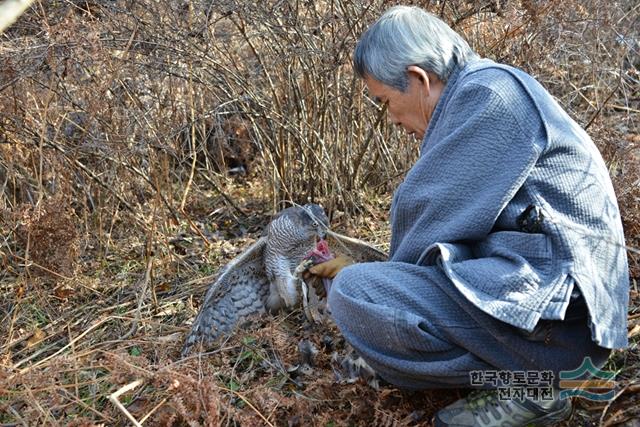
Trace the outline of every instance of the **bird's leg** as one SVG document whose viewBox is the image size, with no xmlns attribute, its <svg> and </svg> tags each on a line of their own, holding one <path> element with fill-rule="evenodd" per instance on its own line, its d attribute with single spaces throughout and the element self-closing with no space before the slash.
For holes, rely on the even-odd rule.
<svg viewBox="0 0 640 427">
<path fill-rule="evenodd" d="M 291 273 L 287 272 L 287 274 L 283 274 L 276 277 L 274 281 L 276 286 L 277 292 L 283 302 L 286 308 L 290 308 L 294 307 L 297 302 L 298 296 L 295 277 Z"/>
<path fill-rule="evenodd" d="M 294 271 L 294 276 L 298 278 L 301 278 L 306 271 L 315 264 L 313 259 L 309 258 L 310 259 L 303 259 L 303 261 L 298 265 Z"/>
<path fill-rule="evenodd" d="M 279 311 L 285 305 L 283 300 L 280 295 L 275 279 L 271 279 L 269 283 L 269 292 L 266 304 L 267 309 L 272 313 Z"/>
<path fill-rule="evenodd" d="M 313 286 L 308 286 L 303 276 L 304 274 L 315 262 L 311 259 L 305 259 L 295 268 L 294 275 L 302 291 L 302 296 L 303 308 L 305 315 L 310 322 L 317 323 L 322 322 L 323 318 L 318 309 L 319 301 L 318 297 Z"/>
<path fill-rule="evenodd" d="M 268 309 L 273 312 L 283 308 L 290 308 L 294 307 L 298 299 L 298 292 L 296 286 L 295 278 L 292 273 L 289 259 L 281 255 L 271 258 L 269 264 L 272 266 L 268 272 L 269 276 L 270 288 L 267 303 Z"/>
</svg>

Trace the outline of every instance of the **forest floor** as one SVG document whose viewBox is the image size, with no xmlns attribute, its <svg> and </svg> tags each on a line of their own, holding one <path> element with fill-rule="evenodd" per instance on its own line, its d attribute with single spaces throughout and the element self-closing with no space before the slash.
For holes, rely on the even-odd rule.
<svg viewBox="0 0 640 427">
<path fill-rule="evenodd" d="M 267 315 L 251 320 L 209 352 L 181 359 L 180 353 L 186 333 L 207 288 L 218 269 L 257 239 L 269 216 L 255 208 L 265 204 L 247 191 L 247 182 L 229 182 L 228 190 L 235 195 L 243 210 L 256 213 L 242 220 L 233 220 L 232 209 L 202 206 L 204 212 L 213 212 L 207 238 L 180 233 L 167 241 L 174 256 L 182 257 L 180 264 L 162 261 L 162 254 L 145 253 L 145 242 L 129 238 L 124 230 L 114 230 L 110 253 L 89 255 L 75 276 L 52 285 L 43 278 L 6 277 L 0 284 L 3 298 L 15 301 L 6 323 L 29 314 L 30 323 L 9 327 L 9 340 L 2 346 L 3 368 L 0 372 L 0 425 L 125 425 L 130 421 L 110 397 L 124 389 L 118 400 L 136 421 L 150 425 L 243 425 L 333 426 L 346 425 L 405 426 L 430 425 L 430 417 L 443 406 L 465 395 L 469 390 L 404 391 L 383 383 L 376 388 L 346 372 L 341 362 L 348 352 L 337 328 L 330 322 L 312 325 L 300 310 L 274 315 Z M 640 416 L 639 392 L 640 359 L 637 349 L 640 324 L 640 299 L 634 278 L 629 320 L 632 349 L 615 352 L 604 369 L 617 373 L 615 399 L 603 403 L 574 398 L 575 410 L 567 426 L 629 425 Z M 360 225 L 347 220 L 335 225 L 333 229 L 385 246 L 386 211 L 363 213 Z M 198 272 L 174 270 L 171 266 L 190 264 Z"/>
<path fill-rule="evenodd" d="M 349 350 L 333 323 L 310 323 L 300 309 L 252 319 L 206 353 L 180 358 L 183 341 L 217 271 L 256 240 L 272 214 L 290 203 L 318 202 L 328 210 L 333 230 L 389 249 L 388 213 L 393 191 L 418 155 L 418 143 L 394 130 L 353 72 L 350 59 L 358 36 L 394 1 L 320 0 L 304 1 L 63 0 L 37 1 L 0 39 L 0 426 L 190 425 L 223 426 L 428 426 L 434 412 L 466 394 L 468 390 L 404 391 L 383 382 L 376 387 L 351 375 L 341 363 Z M 536 77 L 597 144 L 607 164 L 617 194 L 626 235 L 630 265 L 629 349 L 614 352 L 603 370 L 616 373 L 615 397 L 602 403 L 576 397 L 572 417 L 563 426 L 639 426 L 640 412 L 640 81 L 640 19 L 638 1 L 572 0 L 519 1 L 449 0 L 421 2 L 460 32 L 480 55 L 519 67 Z"/>
</svg>

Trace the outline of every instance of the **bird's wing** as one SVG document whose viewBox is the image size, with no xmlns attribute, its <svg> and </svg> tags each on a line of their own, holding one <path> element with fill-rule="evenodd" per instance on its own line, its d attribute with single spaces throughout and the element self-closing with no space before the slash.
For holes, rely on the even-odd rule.
<svg viewBox="0 0 640 427">
<path fill-rule="evenodd" d="M 182 352 L 183 356 L 189 353 L 194 345 L 200 343 L 206 345 L 217 339 L 223 334 L 231 332 L 240 321 L 254 314 L 260 314 L 265 312 L 265 303 L 269 290 L 269 285 L 264 266 L 263 254 L 266 243 L 266 237 L 262 237 L 241 254 L 228 263 L 221 271 L 218 277 L 208 290 L 199 312 L 186 339 Z"/>
<path fill-rule="evenodd" d="M 335 252 L 344 254 L 350 256 L 356 263 L 364 262 L 385 261 L 389 258 L 387 254 L 371 245 L 363 241 L 336 233 L 330 230 L 327 230 L 326 240 L 330 248 Z"/>
</svg>

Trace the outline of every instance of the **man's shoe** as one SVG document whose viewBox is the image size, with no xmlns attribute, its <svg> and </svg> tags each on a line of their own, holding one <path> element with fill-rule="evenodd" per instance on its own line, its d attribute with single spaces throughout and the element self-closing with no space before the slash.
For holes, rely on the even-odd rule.
<svg viewBox="0 0 640 427">
<path fill-rule="evenodd" d="M 551 426 L 568 418 L 571 413 L 571 403 L 570 399 L 545 402 L 541 405 L 529 399 L 519 400 L 503 400 L 499 399 L 497 390 L 489 391 L 475 391 L 465 398 L 457 401 L 439 411 L 434 418 L 434 427 L 508 427 Z"/>
</svg>

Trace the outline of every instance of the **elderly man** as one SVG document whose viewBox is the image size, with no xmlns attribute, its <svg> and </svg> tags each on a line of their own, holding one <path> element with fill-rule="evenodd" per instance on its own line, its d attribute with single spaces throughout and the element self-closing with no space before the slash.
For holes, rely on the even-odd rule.
<svg viewBox="0 0 640 427">
<path fill-rule="evenodd" d="M 462 426 L 547 425 L 570 416 L 571 402 L 558 396 L 558 373 L 579 368 L 588 356 L 596 367 L 603 366 L 611 350 L 627 346 L 626 324 L 629 278 L 621 219 L 606 166 L 593 142 L 535 79 L 520 70 L 478 57 L 461 37 L 440 20 L 417 7 L 393 7 L 362 35 L 354 54 L 355 71 L 364 79 L 370 95 L 387 107 L 390 120 L 421 140 L 420 157 L 395 193 L 391 207 L 391 244 L 389 262 L 350 265 L 339 271 L 346 261 L 340 258 L 314 267 L 311 273 L 335 278 L 329 297 L 333 317 L 345 337 L 382 378 L 397 386 L 418 389 L 481 385 L 493 388 L 497 383 L 474 384 L 473 375 L 501 371 L 550 373 L 555 376 L 553 398 L 532 398 L 530 394 L 507 399 L 496 390 L 480 390 L 438 412 L 434 424 Z"/>
</svg>

